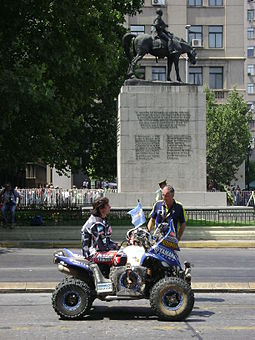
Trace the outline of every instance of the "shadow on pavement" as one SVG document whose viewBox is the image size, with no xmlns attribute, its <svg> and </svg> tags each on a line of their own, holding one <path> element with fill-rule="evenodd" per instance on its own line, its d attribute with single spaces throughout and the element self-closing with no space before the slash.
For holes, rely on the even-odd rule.
<svg viewBox="0 0 255 340">
<path fill-rule="evenodd" d="M 77 321 L 94 321 L 103 320 L 107 318 L 111 320 L 144 320 L 142 321 L 149 320 L 147 321 L 157 320 L 161 322 L 170 322 L 168 321 L 164 321 L 158 320 L 158 318 L 152 311 L 150 307 L 127 307 L 121 306 L 119 307 L 115 306 L 111 307 L 103 306 L 96 306 L 91 310 L 88 316 L 86 316 L 81 320 L 77 320 Z M 194 308 L 189 317 L 189 318 L 180 322 L 205 322 L 204 318 L 208 318 L 216 313 L 206 310 L 196 310 Z M 76 321 L 76 320 L 66 320 L 67 321 Z"/>
<path fill-rule="evenodd" d="M 200 298 L 195 298 L 196 301 L 201 302 L 220 302 L 218 303 L 222 302 L 225 302 L 225 299 L 221 298 L 217 298 L 205 297 L 198 297 Z"/>
<path fill-rule="evenodd" d="M 150 307 L 129 307 L 121 306 L 119 307 L 115 306 L 111 307 L 101 306 L 95 306 L 91 311 L 89 315 L 83 320 L 101 320 L 105 318 L 108 318 L 112 320 L 119 320 L 148 319 L 157 319 L 157 318 L 153 313 Z"/>
</svg>

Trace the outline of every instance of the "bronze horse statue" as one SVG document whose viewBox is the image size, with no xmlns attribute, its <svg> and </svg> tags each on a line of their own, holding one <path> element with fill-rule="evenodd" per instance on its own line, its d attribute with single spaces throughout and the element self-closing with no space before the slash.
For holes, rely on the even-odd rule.
<svg viewBox="0 0 255 340">
<path fill-rule="evenodd" d="M 126 33 L 123 38 L 123 44 L 124 50 L 130 62 L 129 67 L 127 74 L 128 78 L 132 78 L 135 77 L 134 73 L 134 69 L 138 61 L 142 59 L 145 55 L 149 53 L 157 58 L 162 58 L 167 57 L 168 62 L 167 73 L 167 80 L 171 81 L 170 75 L 173 63 L 175 67 L 177 81 L 182 82 L 179 73 L 179 59 L 182 54 L 187 53 L 189 62 L 194 65 L 196 62 L 196 53 L 192 46 L 184 40 L 174 36 L 173 39 L 173 43 L 175 47 L 175 52 L 171 53 L 166 43 L 158 38 L 155 39 L 152 35 L 146 34 L 135 35 L 131 33 Z M 130 51 L 131 43 L 132 43 L 134 57 L 132 59 Z"/>
</svg>

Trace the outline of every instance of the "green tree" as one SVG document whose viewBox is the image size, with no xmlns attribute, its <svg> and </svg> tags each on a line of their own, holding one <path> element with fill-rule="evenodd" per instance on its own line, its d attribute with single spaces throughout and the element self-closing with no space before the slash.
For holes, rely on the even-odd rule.
<svg viewBox="0 0 255 340">
<path fill-rule="evenodd" d="M 1 4 L 0 19 L 0 110 L 1 114 L 0 133 L 0 174 L 15 172 L 24 168 L 26 162 L 40 160 L 63 171 L 69 166 L 73 169 L 82 168 L 100 176 L 104 173 L 108 176 L 113 176 L 116 171 L 116 100 L 119 89 L 124 79 L 124 69 L 127 65 L 122 56 L 121 39 L 125 31 L 123 25 L 126 14 L 133 15 L 141 8 L 144 0 L 92 0 L 88 1 L 74 0 L 11 0 L 3 0 Z"/>
<path fill-rule="evenodd" d="M 246 158 L 250 140 L 249 123 L 251 116 L 249 113 L 247 105 L 242 96 L 239 95 L 235 88 L 229 95 L 226 103 L 222 104 L 216 104 L 213 92 L 206 88 L 207 124 L 207 170 L 208 180 L 213 182 L 215 186 L 219 188 L 224 185 L 228 185 L 234 177 L 237 170 L 242 163 Z"/>
</svg>

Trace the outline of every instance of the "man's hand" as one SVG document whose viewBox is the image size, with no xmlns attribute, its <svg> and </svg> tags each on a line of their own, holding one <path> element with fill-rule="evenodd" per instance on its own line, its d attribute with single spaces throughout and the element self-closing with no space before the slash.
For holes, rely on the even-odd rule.
<svg viewBox="0 0 255 340">
<path fill-rule="evenodd" d="M 178 241 L 180 241 L 184 232 L 184 231 L 186 227 L 186 223 L 184 223 L 186 222 L 182 223 L 179 229 L 179 231 L 177 237 Z"/>
<path fill-rule="evenodd" d="M 150 219 L 148 223 L 147 228 L 149 231 L 149 232 L 153 231 L 153 230 L 155 223 L 155 219 L 151 218 Z"/>
</svg>

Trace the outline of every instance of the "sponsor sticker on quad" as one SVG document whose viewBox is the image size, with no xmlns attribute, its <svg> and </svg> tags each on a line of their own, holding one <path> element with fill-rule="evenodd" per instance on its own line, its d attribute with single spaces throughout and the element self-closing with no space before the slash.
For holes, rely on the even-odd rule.
<svg viewBox="0 0 255 340">
<path fill-rule="evenodd" d="M 154 249 L 155 253 L 163 256 L 169 259 L 170 260 L 176 260 L 175 256 L 174 255 L 171 251 L 169 251 L 165 248 L 163 248 L 159 246 Z"/>
<path fill-rule="evenodd" d="M 97 286 L 97 291 L 98 293 L 107 292 L 112 292 L 112 283 L 98 283 Z"/>
</svg>

